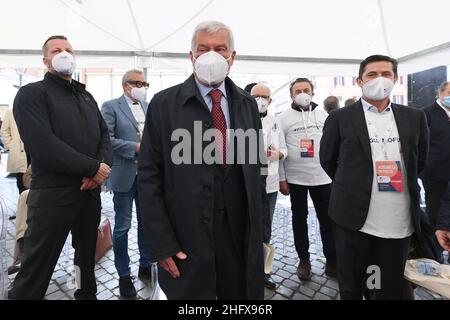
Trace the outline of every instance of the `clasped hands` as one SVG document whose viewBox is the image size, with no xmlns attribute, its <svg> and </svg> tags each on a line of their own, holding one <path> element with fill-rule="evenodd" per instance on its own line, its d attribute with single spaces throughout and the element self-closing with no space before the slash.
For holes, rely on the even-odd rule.
<svg viewBox="0 0 450 320">
<path fill-rule="evenodd" d="M 103 163 L 101 163 L 99 168 L 96 174 L 93 178 L 86 178 L 88 177 L 83 178 L 81 187 L 80 188 L 81 191 L 91 190 L 96 188 L 99 186 L 108 179 L 111 173 L 111 169 L 107 164 Z"/>
</svg>

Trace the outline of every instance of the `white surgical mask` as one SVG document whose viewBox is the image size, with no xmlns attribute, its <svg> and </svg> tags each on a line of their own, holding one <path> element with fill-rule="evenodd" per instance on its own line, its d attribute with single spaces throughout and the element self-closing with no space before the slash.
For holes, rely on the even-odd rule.
<svg viewBox="0 0 450 320">
<path fill-rule="evenodd" d="M 219 84 L 223 82 L 228 74 L 229 70 L 228 62 L 231 58 L 226 59 L 221 55 L 214 51 L 210 51 L 203 54 L 194 60 L 194 70 L 199 80 L 204 83 L 210 86 Z"/>
<path fill-rule="evenodd" d="M 267 99 L 260 97 L 259 97 L 255 100 L 257 101 L 259 113 L 266 113 L 269 105 L 269 103 Z"/>
<path fill-rule="evenodd" d="M 394 85 L 394 81 L 390 79 L 383 77 L 379 77 L 364 83 L 362 89 L 363 93 L 368 99 L 378 101 L 383 100 L 389 97 L 393 89 Z"/>
<path fill-rule="evenodd" d="M 306 107 L 310 106 L 312 97 L 309 94 L 305 93 L 301 93 L 297 95 L 294 100 L 295 104 L 302 107 Z"/>
<path fill-rule="evenodd" d="M 66 76 L 71 75 L 72 75 L 76 68 L 76 63 L 73 55 L 69 53 L 66 51 L 62 51 L 54 56 L 51 61 L 51 64 L 54 70 L 59 73 Z"/>
<path fill-rule="evenodd" d="M 146 92 L 148 90 L 144 87 L 138 88 L 136 87 L 132 87 L 130 94 L 132 98 L 138 101 L 145 101 L 146 96 Z"/>
</svg>

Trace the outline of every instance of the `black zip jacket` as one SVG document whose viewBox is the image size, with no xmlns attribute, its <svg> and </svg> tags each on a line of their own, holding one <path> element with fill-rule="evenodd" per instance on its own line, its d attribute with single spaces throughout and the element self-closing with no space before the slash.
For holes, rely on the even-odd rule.
<svg viewBox="0 0 450 320">
<path fill-rule="evenodd" d="M 33 168 L 31 189 L 53 188 L 74 186 L 80 186 L 84 177 L 93 178 L 96 174 L 102 161 L 111 166 L 112 162 L 112 150 L 109 138 L 108 129 L 102 117 L 96 102 L 92 95 L 86 91 L 84 85 L 74 80 L 70 82 L 50 73 L 46 73 L 44 80 L 26 85 L 19 90 L 14 101 L 13 113 L 22 139 L 30 155 Z"/>
</svg>

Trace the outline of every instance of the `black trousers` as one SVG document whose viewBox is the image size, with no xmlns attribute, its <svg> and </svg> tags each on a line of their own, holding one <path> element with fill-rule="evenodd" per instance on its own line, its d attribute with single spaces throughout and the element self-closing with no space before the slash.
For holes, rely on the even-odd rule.
<svg viewBox="0 0 450 320">
<path fill-rule="evenodd" d="M 311 195 L 320 225 L 320 232 L 323 245 L 323 252 L 327 260 L 327 263 L 333 266 L 336 266 L 336 251 L 333 234 L 333 225 L 331 220 L 328 215 L 329 200 L 331 189 L 331 184 L 316 186 L 306 186 L 289 184 L 291 204 L 292 208 L 292 220 L 294 236 L 295 247 L 301 261 L 310 259 L 309 247 L 308 228 L 307 220 L 308 214 L 308 205 L 307 200 L 308 190 Z"/>
<path fill-rule="evenodd" d="M 245 270 L 246 270 L 241 248 L 236 247 L 232 238 L 231 230 L 227 215 L 226 213 L 222 213 L 216 212 L 214 226 L 216 274 L 216 295 L 219 300 L 244 300 L 248 299 L 247 295 Z M 244 247 L 242 243 L 242 248 Z"/>
<path fill-rule="evenodd" d="M 217 299 L 222 300 L 246 300 L 248 297 L 246 286 L 246 263 L 245 255 L 246 249 L 245 238 L 248 223 L 247 223 L 245 187 L 242 172 L 242 167 L 234 165 L 225 170 L 217 166 L 215 172 L 215 193 L 213 226 L 216 270 L 216 291 Z M 237 205 L 234 210 L 227 210 L 230 206 L 227 204 L 233 199 Z"/>
<path fill-rule="evenodd" d="M 447 190 L 448 182 L 444 181 L 440 181 L 428 179 L 422 179 L 423 184 L 425 191 L 426 210 L 429 220 L 431 226 L 434 227 L 436 226 L 437 219 L 439 211 L 441 205 L 441 201 Z"/>
<path fill-rule="evenodd" d="M 336 241 L 337 255 L 337 266 L 340 295 L 342 300 L 361 300 L 363 296 L 376 300 L 401 300 L 406 299 L 405 290 L 404 270 L 410 243 L 410 237 L 403 239 L 384 239 L 373 236 L 357 231 L 353 231 L 334 224 L 334 232 Z M 375 289 L 367 285 L 374 284 L 372 276 L 377 276 L 374 266 L 380 271 L 379 275 L 380 277 L 379 281 L 380 287 Z"/>
<path fill-rule="evenodd" d="M 23 173 L 16 173 L 16 184 L 20 195 L 23 191 L 27 190 L 26 189 L 23 183 Z"/>
<path fill-rule="evenodd" d="M 12 288 L 9 294 L 9 298 L 15 300 L 36 300 L 44 298 L 55 267 L 69 232 L 72 232 L 72 243 L 75 249 L 75 264 L 80 268 L 81 276 L 81 288 L 75 292 L 75 299 L 93 299 L 97 291 L 94 269 L 95 265 L 95 252 L 97 236 L 97 229 L 100 221 L 101 203 L 98 192 L 77 192 L 82 193 L 76 195 L 77 201 L 65 206 L 43 207 L 28 206 L 28 227 L 24 239 L 24 260 L 21 265 L 21 269 L 16 277 Z M 41 192 L 38 190 L 33 190 L 29 192 Z"/>
</svg>

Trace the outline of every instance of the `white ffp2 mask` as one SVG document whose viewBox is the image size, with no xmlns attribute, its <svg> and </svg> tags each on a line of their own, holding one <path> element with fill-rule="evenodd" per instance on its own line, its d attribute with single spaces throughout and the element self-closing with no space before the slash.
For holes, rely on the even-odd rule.
<svg viewBox="0 0 450 320">
<path fill-rule="evenodd" d="M 309 94 L 305 93 L 302 92 L 295 97 L 294 101 L 297 105 L 302 107 L 306 107 L 310 106 L 312 98 Z"/>
<path fill-rule="evenodd" d="M 146 88 L 142 87 L 141 88 L 133 87 L 132 88 L 130 94 L 132 98 L 138 101 L 145 101 L 146 95 Z"/>
<path fill-rule="evenodd" d="M 227 61 L 232 57 L 226 59 L 221 55 L 214 51 L 210 51 L 203 54 L 194 60 L 194 70 L 199 80 L 204 83 L 210 86 L 219 84 L 223 82 L 228 74 L 230 68 Z"/>
<path fill-rule="evenodd" d="M 54 70 L 59 73 L 65 75 L 72 75 L 76 68 L 76 63 L 73 55 L 66 51 L 62 51 L 54 56 L 51 61 L 51 64 Z"/>
<path fill-rule="evenodd" d="M 388 78 L 383 77 L 379 77 L 364 83 L 362 89 L 363 93 L 368 99 L 378 101 L 383 100 L 389 97 L 393 89 L 394 85 L 394 81 Z"/>
<path fill-rule="evenodd" d="M 266 113 L 268 109 L 269 103 L 267 100 L 267 99 L 260 97 L 256 98 L 256 99 L 258 106 L 259 113 Z"/>
</svg>

